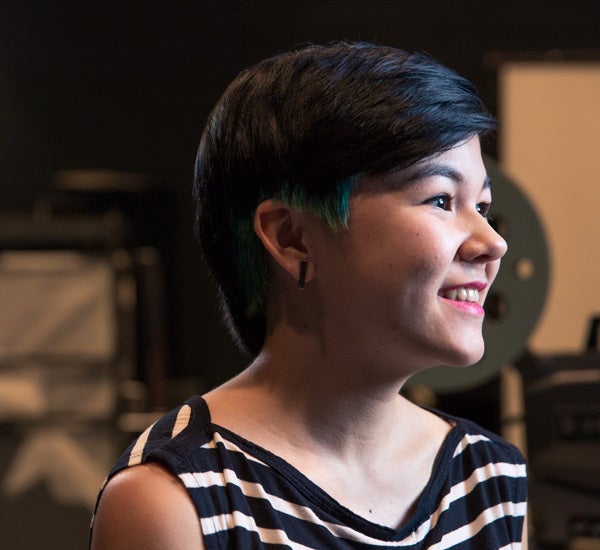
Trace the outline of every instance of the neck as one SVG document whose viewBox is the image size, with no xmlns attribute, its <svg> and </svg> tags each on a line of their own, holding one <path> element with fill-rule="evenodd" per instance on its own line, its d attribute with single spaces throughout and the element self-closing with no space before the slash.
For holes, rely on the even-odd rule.
<svg viewBox="0 0 600 550">
<path fill-rule="evenodd" d="M 309 441 L 314 448 L 353 460 L 373 457 L 374 445 L 379 446 L 395 439 L 389 437 L 392 432 L 402 432 L 409 424 L 415 407 L 398 395 L 404 379 L 400 376 L 376 376 L 377 368 L 367 361 L 347 353 L 343 348 L 336 348 L 335 354 L 327 350 L 313 337 L 304 339 L 296 335 L 282 333 L 270 334 L 263 350 L 249 368 L 224 386 L 236 394 L 235 399 L 255 400 L 251 405 L 255 421 L 268 425 L 273 432 L 284 434 L 295 433 L 294 440 L 301 441 L 304 448 Z"/>
</svg>

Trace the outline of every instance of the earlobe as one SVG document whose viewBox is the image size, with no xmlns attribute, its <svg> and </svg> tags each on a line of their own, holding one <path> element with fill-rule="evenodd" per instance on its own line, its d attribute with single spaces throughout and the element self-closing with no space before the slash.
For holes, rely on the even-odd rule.
<svg viewBox="0 0 600 550">
<path fill-rule="evenodd" d="M 258 237 L 271 257 L 300 284 L 301 279 L 304 278 L 304 284 L 314 276 L 314 270 L 307 260 L 309 253 L 307 243 L 307 235 L 302 223 L 304 217 L 294 209 L 280 202 L 269 199 L 259 204 L 254 215 L 254 229 Z M 300 267 L 303 260 L 305 267 Z"/>
</svg>

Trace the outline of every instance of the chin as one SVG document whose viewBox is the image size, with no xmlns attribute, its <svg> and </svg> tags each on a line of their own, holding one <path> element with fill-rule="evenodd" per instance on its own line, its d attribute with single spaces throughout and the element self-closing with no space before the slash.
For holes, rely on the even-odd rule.
<svg viewBox="0 0 600 550">
<path fill-rule="evenodd" d="M 482 342 L 480 345 L 474 346 L 468 349 L 458 349 L 454 350 L 454 353 L 448 355 L 445 360 L 444 365 L 462 368 L 471 366 L 477 363 L 482 359 L 485 349 Z"/>
</svg>

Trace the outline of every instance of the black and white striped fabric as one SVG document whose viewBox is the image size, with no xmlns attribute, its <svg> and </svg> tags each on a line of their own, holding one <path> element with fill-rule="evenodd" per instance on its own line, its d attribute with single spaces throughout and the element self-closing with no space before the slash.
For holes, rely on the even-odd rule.
<svg viewBox="0 0 600 550">
<path fill-rule="evenodd" d="M 521 548 L 521 535 L 526 507 L 526 471 L 523 458 L 515 448 L 496 436 L 465 420 L 442 415 L 455 423 L 442 448 L 433 474 L 412 519 L 398 530 L 374 524 L 343 507 L 289 464 L 266 450 L 212 423 L 207 405 L 201 397 L 196 396 L 152 425 L 133 443 L 116 464 L 109 477 L 125 468 L 151 461 L 161 463 L 182 481 L 196 506 L 202 531 L 208 549 L 378 549 L 430 550 L 455 549 L 501 550 Z"/>
</svg>

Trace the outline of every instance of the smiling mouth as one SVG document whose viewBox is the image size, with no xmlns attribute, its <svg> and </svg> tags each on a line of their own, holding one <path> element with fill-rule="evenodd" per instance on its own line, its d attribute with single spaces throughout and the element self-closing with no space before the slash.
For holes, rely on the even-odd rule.
<svg viewBox="0 0 600 550">
<path fill-rule="evenodd" d="M 477 289 L 470 287 L 459 287 L 454 289 L 443 290 L 440 292 L 440 296 L 453 301 L 472 302 L 479 302 L 480 298 L 480 293 Z"/>
</svg>

